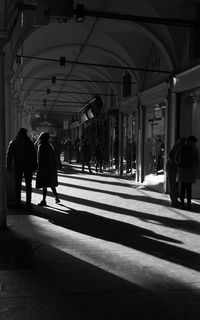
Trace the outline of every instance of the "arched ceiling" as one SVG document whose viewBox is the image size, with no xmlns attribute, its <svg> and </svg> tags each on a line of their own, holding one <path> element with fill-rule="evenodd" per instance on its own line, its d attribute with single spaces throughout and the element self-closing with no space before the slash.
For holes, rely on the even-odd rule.
<svg viewBox="0 0 200 320">
<path fill-rule="evenodd" d="M 13 81 L 16 98 L 27 113 L 33 117 L 37 113 L 53 114 L 55 118 L 65 119 L 72 114 L 78 113 L 83 105 L 93 98 L 98 93 L 107 107 L 111 86 L 116 97 L 116 101 L 120 102 L 122 98 L 121 91 L 122 85 L 120 81 L 127 70 L 132 76 L 133 95 L 152 84 L 168 78 L 168 73 L 151 72 L 137 69 L 147 69 L 164 70 L 171 73 L 178 65 L 180 60 L 179 51 L 187 36 L 187 28 L 137 21 L 86 16 L 83 22 L 76 22 L 75 15 L 65 23 L 61 23 L 56 19 L 51 17 L 48 25 L 33 26 L 37 20 L 35 11 L 28 10 L 23 12 L 23 28 L 21 24 L 21 15 L 19 15 L 18 22 L 7 48 L 13 58 L 13 70 L 14 74 Z M 166 1 L 154 0 L 106 0 L 74 0 L 74 8 L 79 4 L 84 4 L 86 10 L 104 13 L 160 18 L 186 19 L 193 18 L 195 0 L 170 0 Z M 15 55 L 24 56 L 21 64 L 16 64 Z M 60 57 L 65 57 L 67 62 L 64 67 L 59 64 Z M 56 77 L 56 82 L 52 84 L 52 77 Z M 35 2 L 30 0 L 25 2 L 31 4 Z M 46 98 L 46 104 L 42 103 Z"/>
</svg>

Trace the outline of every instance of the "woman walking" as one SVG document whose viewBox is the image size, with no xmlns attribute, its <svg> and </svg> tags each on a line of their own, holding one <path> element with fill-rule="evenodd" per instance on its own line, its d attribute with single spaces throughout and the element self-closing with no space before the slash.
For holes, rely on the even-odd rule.
<svg viewBox="0 0 200 320">
<path fill-rule="evenodd" d="M 58 203 L 60 202 L 57 192 L 56 187 L 58 186 L 57 169 L 56 159 L 54 150 L 53 146 L 49 143 L 49 139 L 50 137 L 48 133 L 49 132 L 44 132 L 40 134 L 37 145 L 38 145 L 37 156 L 38 163 L 38 167 L 36 177 L 36 188 L 43 188 L 43 197 L 42 201 L 37 205 L 41 206 L 45 206 L 47 205 L 46 200 L 47 192 L 47 188 L 50 187 L 55 197 L 55 202 Z"/>
<path fill-rule="evenodd" d="M 82 169 L 82 173 L 84 173 L 85 165 L 89 166 L 88 167 L 89 173 L 92 173 L 90 161 L 91 161 L 92 151 L 91 153 L 91 148 L 90 144 L 89 144 L 87 139 L 85 139 L 81 148 L 81 153 Z"/>
</svg>

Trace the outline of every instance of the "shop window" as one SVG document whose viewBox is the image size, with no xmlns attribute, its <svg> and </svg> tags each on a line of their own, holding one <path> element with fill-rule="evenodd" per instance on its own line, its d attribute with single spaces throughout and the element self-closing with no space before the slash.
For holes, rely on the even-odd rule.
<svg viewBox="0 0 200 320">
<path fill-rule="evenodd" d="M 130 75 L 128 72 L 124 75 L 123 80 L 123 97 L 126 97 L 131 95 L 131 86 L 132 80 Z"/>
<path fill-rule="evenodd" d="M 166 108 L 164 103 L 160 105 L 158 104 L 151 108 L 147 108 L 145 115 L 145 133 L 144 156 L 144 168 L 145 178 L 149 178 L 152 174 L 155 175 L 164 175 L 164 157 L 165 143 L 164 145 L 165 139 L 165 112 Z"/>
</svg>

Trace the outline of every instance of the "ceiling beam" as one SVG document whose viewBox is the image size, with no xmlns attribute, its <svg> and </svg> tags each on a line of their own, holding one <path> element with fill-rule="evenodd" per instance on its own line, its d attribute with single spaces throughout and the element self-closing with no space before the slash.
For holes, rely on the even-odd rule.
<svg viewBox="0 0 200 320">
<path fill-rule="evenodd" d="M 95 80 L 77 79 L 66 79 L 56 78 L 56 81 L 73 82 L 80 82 L 93 83 L 97 83 L 120 84 L 127 83 L 136 84 L 136 82 L 117 81 L 105 80 Z M 17 76 L 16 79 L 36 80 L 51 81 L 52 81 L 52 78 L 38 77 L 31 77 L 21 76 Z"/>
<path fill-rule="evenodd" d="M 164 25 L 174 26 L 181 27 L 195 27 L 200 28 L 200 20 L 194 19 L 187 19 L 169 18 L 157 17 L 141 16 L 125 14 L 122 14 L 110 12 L 106 12 L 94 11 L 85 9 L 84 5 L 82 5 L 82 21 L 84 21 L 84 16 L 94 17 L 99 18 L 112 19 L 117 20 L 128 21 L 146 23 Z M 78 9 L 80 5 L 77 5 L 76 9 L 75 10 L 75 14 Z"/>
<path fill-rule="evenodd" d="M 106 64 L 102 64 L 96 63 L 71 60 L 69 60 L 65 59 L 65 62 L 69 64 L 81 65 L 90 66 L 100 67 L 107 68 L 125 70 L 139 71 L 148 72 L 153 72 L 167 74 L 172 74 L 172 71 L 164 70 L 160 70 L 148 68 L 143 68 L 127 66 L 114 65 Z M 33 60 L 49 61 L 59 63 L 61 58 L 66 58 L 64 57 L 60 57 L 60 59 L 44 58 L 45 57 L 36 57 L 24 55 L 16 55 L 16 60 L 20 62 L 21 58 Z"/>
</svg>

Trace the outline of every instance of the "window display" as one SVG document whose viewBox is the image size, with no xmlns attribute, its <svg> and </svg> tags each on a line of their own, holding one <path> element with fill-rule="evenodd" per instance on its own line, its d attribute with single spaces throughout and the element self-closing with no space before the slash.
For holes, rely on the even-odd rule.
<svg viewBox="0 0 200 320">
<path fill-rule="evenodd" d="M 165 114 L 166 108 L 165 104 L 157 104 L 152 107 L 146 109 L 145 114 L 145 131 L 144 154 L 144 177 L 146 181 L 148 180 L 153 183 L 156 182 L 160 182 L 164 181 L 164 160 L 165 142 Z M 160 177 L 155 180 L 155 176 L 159 176 L 158 175 L 163 177 L 163 178 Z"/>
</svg>

